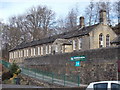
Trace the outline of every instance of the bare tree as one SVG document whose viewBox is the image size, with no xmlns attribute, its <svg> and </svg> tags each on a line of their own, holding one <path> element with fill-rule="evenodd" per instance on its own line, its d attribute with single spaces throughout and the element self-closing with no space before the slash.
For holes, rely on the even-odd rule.
<svg viewBox="0 0 120 90">
<path fill-rule="evenodd" d="M 89 6 L 86 7 L 85 12 L 85 17 L 86 17 L 88 21 L 86 21 L 86 24 L 90 25 L 98 23 L 99 19 L 99 11 L 102 10 L 106 10 L 107 14 L 108 23 L 110 26 L 111 22 L 111 18 L 110 18 L 112 13 L 111 12 L 111 4 L 109 0 L 107 1 L 103 1 L 95 2 L 92 0 L 89 5 Z"/>
<path fill-rule="evenodd" d="M 76 26 L 77 26 L 77 22 L 78 12 L 77 8 L 72 8 L 68 13 L 67 18 L 66 16 L 67 23 L 66 21 L 66 25 L 68 28 L 72 28 Z"/>
<path fill-rule="evenodd" d="M 106 10 L 107 14 L 107 17 L 108 25 L 111 25 L 111 18 L 110 17 L 112 13 L 111 12 L 112 8 L 111 10 L 111 4 L 109 0 L 105 1 L 99 2 L 99 6 L 100 8 L 98 9 L 102 10 Z"/>
<path fill-rule="evenodd" d="M 95 5 L 93 1 L 94 0 L 92 0 L 88 6 L 87 8 L 86 6 L 85 13 L 86 20 L 89 20 L 87 21 L 86 21 L 88 25 L 92 25 L 93 19 L 94 17 L 93 16 L 95 15 L 94 10 Z"/>
<path fill-rule="evenodd" d="M 44 7 L 39 6 L 36 8 L 34 7 L 30 9 L 30 10 L 27 16 L 26 17 L 26 26 L 28 29 L 31 35 L 33 40 L 36 40 L 44 37 L 45 35 L 47 38 L 47 35 L 49 32 L 51 26 L 54 22 L 54 20 L 55 16 L 54 18 L 55 13 L 51 10 L 44 6 Z"/>
<path fill-rule="evenodd" d="M 66 16 L 66 17 L 58 19 L 57 22 L 57 24 L 55 28 L 57 29 L 58 34 L 64 32 L 70 31 L 71 30 L 75 27 L 77 26 L 78 10 L 78 8 L 76 7 L 74 8 L 72 8 L 68 13 Z"/>
<path fill-rule="evenodd" d="M 116 14 L 118 19 L 118 23 L 120 23 L 120 0 L 119 0 L 113 4 L 114 8 L 113 7 L 113 12 L 114 10 Z"/>
</svg>

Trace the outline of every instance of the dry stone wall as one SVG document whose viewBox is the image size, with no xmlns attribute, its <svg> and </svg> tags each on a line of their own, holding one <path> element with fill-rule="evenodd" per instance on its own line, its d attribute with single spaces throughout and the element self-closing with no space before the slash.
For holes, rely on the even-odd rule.
<svg viewBox="0 0 120 90">
<path fill-rule="evenodd" d="M 115 47 L 103 48 L 90 50 L 82 51 L 78 51 L 70 53 L 61 54 L 51 55 L 41 57 L 37 57 L 31 58 L 26 59 L 24 64 L 26 67 L 37 68 L 39 70 L 50 72 L 53 72 L 59 74 L 76 75 L 80 75 L 80 79 L 81 83 L 85 84 L 89 84 L 89 83 L 94 81 L 109 80 L 118 80 L 118 75 L 119 77 L 118 70 L 118 65 L 117 61 L 120 60 L 120 46 Z M 81 62 L 81 66 L 80 67 L 76 67 L 74 66 L 75 62 L 71 61 L 70 62 L 70 57 L 75 56 L 82 56 L 80 55 L 85 55 L 87 60 Z"/>
</svg>

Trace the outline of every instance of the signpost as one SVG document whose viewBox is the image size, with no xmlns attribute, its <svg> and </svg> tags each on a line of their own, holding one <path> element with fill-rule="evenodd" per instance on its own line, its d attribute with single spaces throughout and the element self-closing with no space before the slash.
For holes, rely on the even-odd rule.
<svg viewBox="0 0 120 90">
<path fill-rule="evenodd" d="M 76 61 L 75 64 L 76 67 L 80 66 L 80 61 Z"/>
<path fill-rule="evenodd" d="M 80 66 L 80 61 L 86 61 L 86 57 L 83 55 L 81 56 L 75 56 L 71 57 L 70 61 L 71 59 L 71 61 L 75 61 L 75 65 L 76 67 Z"/>
<path fill-rule="evenodd" d="M 75 57 L 71 57 L 71 61 L 86 61 L 86 57 L 84 56 L 73 56 Z"/>
</svg>

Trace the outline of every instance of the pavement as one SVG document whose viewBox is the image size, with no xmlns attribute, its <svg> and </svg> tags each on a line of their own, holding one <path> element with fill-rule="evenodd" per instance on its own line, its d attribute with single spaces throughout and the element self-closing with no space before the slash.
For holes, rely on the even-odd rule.
<svg viewBox="0 0 120 90">
<path fill-rule="evenodd" d="M 26 85 L 14 85 L 10 84 L 12 85 L 8 84 L 0 84 L 0 88 L 45 88 L 43 87 L 36 86 Z"/>
</svg>

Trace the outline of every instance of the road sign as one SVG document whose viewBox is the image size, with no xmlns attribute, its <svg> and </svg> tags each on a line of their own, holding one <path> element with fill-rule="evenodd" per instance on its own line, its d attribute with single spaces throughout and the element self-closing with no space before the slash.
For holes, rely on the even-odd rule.
<svg viewBox="0 0 120 90">
<path fill-rule="evenodd" d="M 76 67 L 80 66 L 80 61 L 76 61 L 75 64 Z"/>
<path fill-rule="evenodd" d="M 86 59 L 87 58 L 83 55 L 84 56 L 77 56 L 71 57 L 71 61 L 85 61 Z"/>
</svg>

